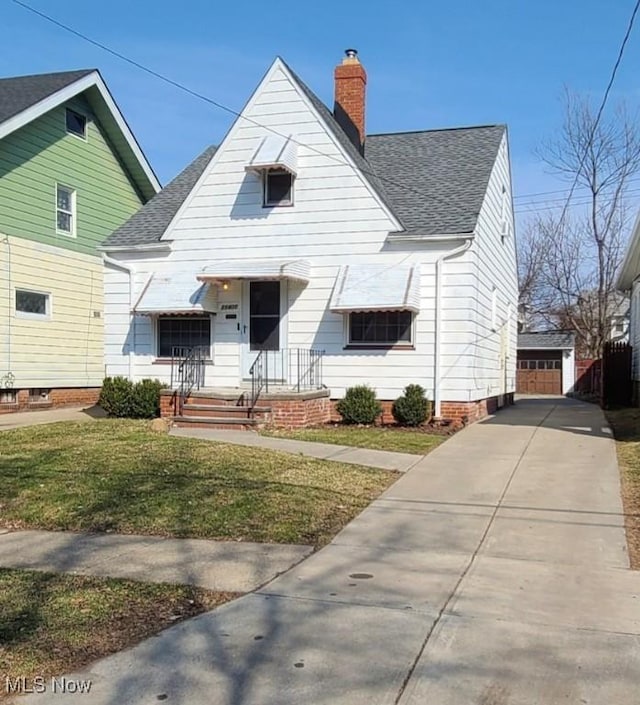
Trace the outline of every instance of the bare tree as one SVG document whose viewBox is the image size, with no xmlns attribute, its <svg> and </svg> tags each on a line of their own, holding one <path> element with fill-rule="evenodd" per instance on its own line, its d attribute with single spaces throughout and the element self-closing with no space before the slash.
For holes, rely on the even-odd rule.
<svg viewBox="0 0 640 705">
<path fill-rule="evenodd" d="M 575 185 L 579 193 L 579 209 L 563 209 L 562 213 L 537 217 L 532 224 L 532 232 L 520 248 L 520 260 L 536 262 L 534 285 L 523 279 L 524 291 L 535 291 L 539 313 L 551 324 L 569 326 L 576 331 L 586 355 L 600 357 L 609 329 L 609 319 L 619 299 L 615 291 L 616 278 L 624 253 L 629 215 L 624 203 L 630 179 L 640 170 L 640 136 L 637 117 L 630 117 L 624 107 L 619 107 L 611 117 L 599 121 L 588 100 L 567 93 L 564 123 L 557 136 L 542 147 L 540 156 L 553 172 Z"/>
</svg>

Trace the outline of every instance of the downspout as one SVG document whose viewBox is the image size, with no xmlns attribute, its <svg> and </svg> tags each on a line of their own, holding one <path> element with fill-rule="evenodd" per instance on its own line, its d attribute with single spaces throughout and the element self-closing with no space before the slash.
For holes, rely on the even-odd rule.
<svg viewBox="0 0 640 705">
<path fill-rule="evenodd" d="M 0 377 L 0 387 L 12 388 L 15 377 L 12 371 L 12 317 L 11 313 L 14 302 L 12 283 L 12 276 L 11 263 L 12 257 L 11 246 L 11 242 L 8 235 L 5 235 L 2 241 L 7 246 L 7 287 L 8 291 L 7 310 L 7 370 L 5 374 Z"/>
<path fill-rule="evenodd" d="M 468 250 L 472 243 L 472 239 L 470 237 L 460 246 L 440 256 L 436 262 L 436 282 L 435 305 L 435 336 L 434 359 L 434 414 L 435 418 L 441 418 L 441 391 L 440 387 L 441 379 L 441 335 L 442 315 L 441 311 L 442 291 L 442 283 L 443 265 L 445 261 L 463 253 Z"/>
<path fill-rule="evenodd" d="M 102 257 L 104 263 L 127 271 L 129 276 L 129 311 L 131 318 L 131 336 L 132 340 L 129 347 L 128 358 L 128 377 L 131 381 L 133 372 L 133 360 L 135 344 L 135 328 L 136 318 L 133 309 L 134 304 L 133 299 L 133 277 L 135 270 L 133 266 L 116 259 L 114 259 L 103 253 Z"/>
</svg>

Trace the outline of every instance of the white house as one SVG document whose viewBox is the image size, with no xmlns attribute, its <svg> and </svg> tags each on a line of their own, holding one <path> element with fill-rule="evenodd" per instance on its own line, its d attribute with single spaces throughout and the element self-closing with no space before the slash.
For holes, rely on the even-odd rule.
<svg viewBox="0 0 640 705">
<path fill-rule="evenodd" d="M 187 398 L 187 408 L 202 410 L 203 400 L 231 402 L 260 394 L 261 403 L 274 405 L 277 397 L 314 403 L 314 413 L 296 406 L 290 424 L 328 419 L 331 401 L 342 397 L 349 386 L 366 383 L 374 388 L 381 400 L 392 402 L 410 382 L 421 384 L 434 402 L 436 417 L 475 419 L 509 401 L 515 389 L 517 280 L 507 127 L 500 125 L 369 135 L 364 132 L 366 72 L 352 49 L 335 70 L 335 106 L 333 114 L 279 57 L 275 60 L 218 148 L 209 148 L 104 243 L 106 374 L 158 378 L 190 389 L 199 386 L 199 403 Z M 193 371 L 195 354 L 199 371 L 186 382 L 181 376 L 188 366 Z M 185 349 L 198 349 L 185 363 Z"/>
<path fill-rule="evenodd" d="M 640 399 L 640 212 L 637 217 L 618 278 L 617 285 L 618 290 L 629 297 L 627 313 L 628 320 L 627 335 L 621 338 L 624 342 L 628 342 L 632 347 L 632 377 L 634 389 L 634 399 L 636 404 Z M 616 325 L 614 320 L 611 325 Z"/>
</svg>

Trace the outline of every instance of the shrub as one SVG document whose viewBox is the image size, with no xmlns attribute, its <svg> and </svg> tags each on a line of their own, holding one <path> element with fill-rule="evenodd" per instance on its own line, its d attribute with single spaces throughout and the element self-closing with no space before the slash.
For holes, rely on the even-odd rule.
<svg viewBox="0 0 640 705">
<path fill-rule="evenodd" d="M 103 382 L 98 403 L 106 411 L 109 416 L 120 417 L 129 417 L 133 386 L 133 382 L 121 376 L 115 377 L 107 377 Z"/>
<path fill-rule="evenodd" d="M 165 385 L 158 380 L 144 379 L 133 385 L 132 393 L 131 406 L 129 413 L 132 418 L 155 418 L 160 416 L 160 394 Z"/>
<path fill-rule="evenodd" d="M 338 401 L 336 408 L 338 412 L 342 417 L 344 422 L 350 424 L 372 424 L 382 412 L 382 407 L 376 396 L 375 391 L 366 385 L 358 385 L 347 389 L 344 398 Z"/>
<path fill-rule="evenodd" d="M 100 393 L 99 404 L 111 417 L 128 418 L 154 418 L 160 415 L 160 393 L 164 386 L 159 380 L 144 379 L 136 383 L 120 376 L 105 379 Z"/>
<path fill-rule="evenodd" d="M 404 390 L 404 394 L 395 401 L 392 406 L 392 413 L 394 418 L 398 424 L 406 426 L 417 426 L 425 422 L 431 413 L 431 404 L 425 395 L 425 391 L 420 385 L 414 384 L 410 384 Z"/>
</svg>

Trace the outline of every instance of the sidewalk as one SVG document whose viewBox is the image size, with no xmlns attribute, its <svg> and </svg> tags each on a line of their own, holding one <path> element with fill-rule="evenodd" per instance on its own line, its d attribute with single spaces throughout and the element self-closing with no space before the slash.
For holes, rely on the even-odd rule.
<svg viewBox="0 0 640 705">
<path fill-rule="evenodd" d="M 0 431 L 8 430 L 30 426 L 46 424 L 63 421 L 91 421 L 97 418 L 102 418 L 107 415 L 99 406 L 85 406 L 69 407 L 36 411 L 30 411 L 11 413 L 7 413 L 0 415 Z"/>
<path fill-rule="evenodd" d="M 213 590 L 244 593 L 256 589 L 303 559 L 313 551 L 313 547 L 305 546 L 216 541 L 197 539 L 173 539 L 149 536 L 106 534 L 87 534 L 30 530 L 0 533 L 0 566 L 54 572 L 68 572 L 91 576 L 125 578 L 150 582 L 163 582 L 194 585 Z"/>
<path fill-rule="evenodd" d="M 377 450 L 338 445 L 263 436 L 251 431 L 175 428 L 171 428 L 170 435 L 193 438 L 254 447 L 259 447 L 326 460 L 330 460 L 388 470 L 405 472 L 417 464 L 423 456 L 398 452 Z"/>
<path fill-rule="evenodd" d="M 598 407 L 567 400 L 531 400 L 463 430 L 425 457 L 337 535 L 332 543 L 256 592 L 169 629 L 131 649 L 99 661 L 73 677 L 92 680 L 91 705 L 139 705 L 160 700 L 182 705 L 207 702 L 211 705 L 470 705 L 557 705 L 637 705 L 640 664 L 640 576 L 628 568 L 614 444 Z M 51 693 L 20 698 L 20 704 L 66 702 L 65 696 Z"/>
</svg>

